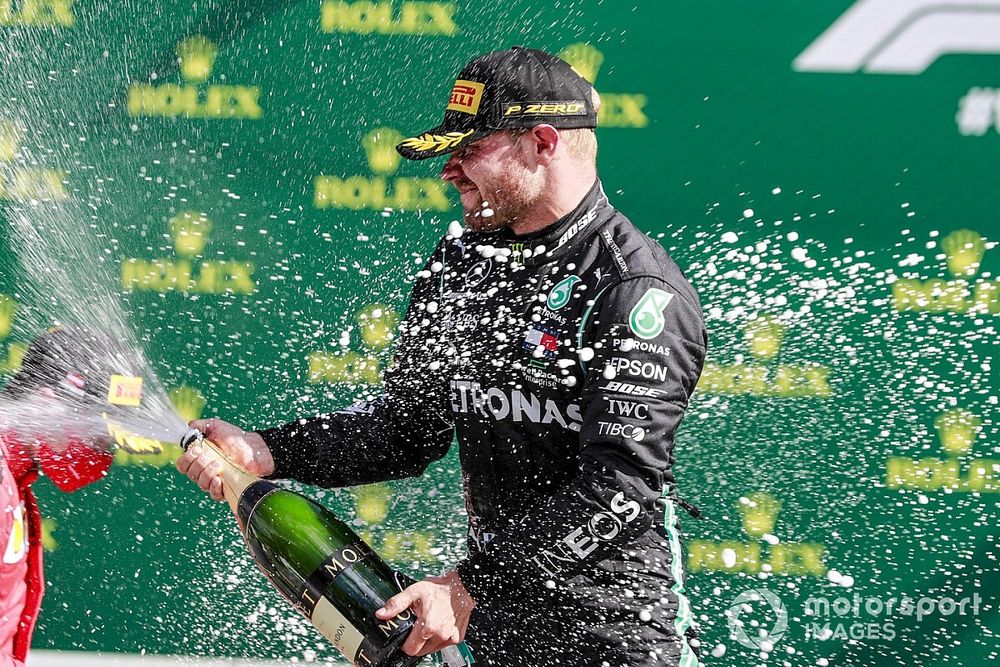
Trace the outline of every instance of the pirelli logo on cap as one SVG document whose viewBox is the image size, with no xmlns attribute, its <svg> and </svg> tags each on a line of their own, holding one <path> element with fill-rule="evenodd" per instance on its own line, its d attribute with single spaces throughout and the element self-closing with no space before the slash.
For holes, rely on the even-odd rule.
<svg viewBox="0 0 1000 667">
<path fill-rule="evenodd" d="M 143 381 L 141 377 L 134 377 L 119 375 L 112 375 L 110 379 L 108 398 L 108 402 L 115 405 L 136 406 L 141 406 L 141 401 L 142 387 Z"/>
<path fill-rule="evenodd" d="M 450 95 L 447 110 L 463 112 L 472 115 L 477 115 L 484 88 L 483 84 L 476 82 L 458 79 L 455 83 Z"/>
<path fill-rule="evenodd" d="M 587 108 L 584 100 L 573 100 L 571 101 L 554 103 L 550 102 L 522 102 L 507 104 L 504 108 L 503 117 L 515 116 L 574 116 L 587 115 Z"/>
</svg>

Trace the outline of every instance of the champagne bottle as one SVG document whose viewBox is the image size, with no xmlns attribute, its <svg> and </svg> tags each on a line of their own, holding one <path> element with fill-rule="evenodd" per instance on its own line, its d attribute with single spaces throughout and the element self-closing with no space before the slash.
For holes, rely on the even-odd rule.
<svg viewBox="0 0 1000 667">
<path fill-rule="evenodd" d="M 323 506 L 300 494 L 249 473 L 234 464 L 196 429 L 192 429 L 180 440 L 183 450 L 197 443 L 220 463 L 225 498 L 233 511 L 252 556 L 270 581 L 341 653 L 357 667 L 410 667 L 419 663 L 421 658 L 407 655 L 400 649 L 416 619 L 411 610 L 405 610 L 392 619 L 383 621 L 375 617 L 374 612 L 412 581 L 386 564 L 351 528 Z M 462 666 L 473 664 L 471 654 L 464 644 L 459 647 L 449 647 L 434 656 L 435 664 Z"/>
</svg>

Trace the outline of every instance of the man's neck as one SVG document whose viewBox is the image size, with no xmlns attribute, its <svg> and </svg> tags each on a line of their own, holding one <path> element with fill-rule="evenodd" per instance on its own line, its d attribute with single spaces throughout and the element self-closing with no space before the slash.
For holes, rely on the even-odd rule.
<svg viewBox="0 0 1000 667">
<path fill-rule="evenodd" d="M 546 195 L 539 203 L 510 224 L 510 228 L 515 236 L 523 236 L 543 229 L 574 210 L 592 188 L 597 177 L 596 170 L 590 170 L 589 173 L 577 174 L 561 179 L 557 179 L 546 188 Z"/>
</svg>

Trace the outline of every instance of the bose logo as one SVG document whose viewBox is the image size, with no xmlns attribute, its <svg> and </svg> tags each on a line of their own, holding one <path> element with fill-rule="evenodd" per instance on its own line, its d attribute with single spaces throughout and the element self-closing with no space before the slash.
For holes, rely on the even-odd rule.
<svg viewBox="0 0 1000 667">
<path fill-rule="evenodd" d="M 793 67 L 798 72 L 858 72 L 919 75 L 943 55 L 954 53 L 1000 53 L 1000 0 L 859 0 L 794 60 Z"/>
</svg>

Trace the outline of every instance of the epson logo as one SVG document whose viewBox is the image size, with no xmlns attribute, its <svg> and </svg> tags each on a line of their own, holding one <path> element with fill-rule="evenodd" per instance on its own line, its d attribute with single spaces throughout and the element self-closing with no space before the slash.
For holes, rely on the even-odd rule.
<svg viewBox="0 0 1000 667">
<path fill-rule="evenodd" d="M 666 367 L 655 364 L 651 362 L 634 359 L 630 359 L 619 357 L 614 357 L 609 360 L 609 365 L 618 373 L 623 371 L 630 375 L 662 382 L 666 380 L 667 376 L 667 371 Z"/>
<path fill-rule="evenodd" d="M 497 388 L 490 388 L 484 391 L 478 382 L 459 380 L 452 380 L 451 385 L 451 408 L 456 413 L 468 413 L 473 412 L 490 416 L 497 420 L 510 419 L 515 422 L 525 422 L 545 424 L 553 423 L 572 431 L 579 432 L 582 424 L 582 416 L 579 404 L 570 403 L 565 405 L 565 415 L 558 403 L 549 397 L 543 402 L 532 393 L 514 389 L 507 392 Z"/>
<path fill-rule="evenodd" d="M 612 540 L 621 532 L 625 525 L 635 520 L 643 512 L 638 502 L 626 499 L 624 493 L 619 492 L 612 498 L 609 511 L 602 511 L 593 515 L 586 524 L 578 527 L 563 538 L 549 550 L 542 550 L 539 556 L 530 559 L 549 576 L 554 577 L 562 570 L 566 563 L 585 559 L 598 547 L 600 542 Z"/>
<path fill-rule="evenodd" d="M 598 389 L 610 392 L 657 398 L 664 396 L 666 393 L 664 390 L 656 389 L 630 383 L 614 381 L 611 381 Z"/>
<path fill-rule="evenodd" d="M 922 73 L 943 55 L 963 53 L 1000 53 L 1000 0 L 861 0 L 853 5 L 794 60 L 793 67 L 798 72 L 858 72 L 913 75 Z"/>
</svg>

